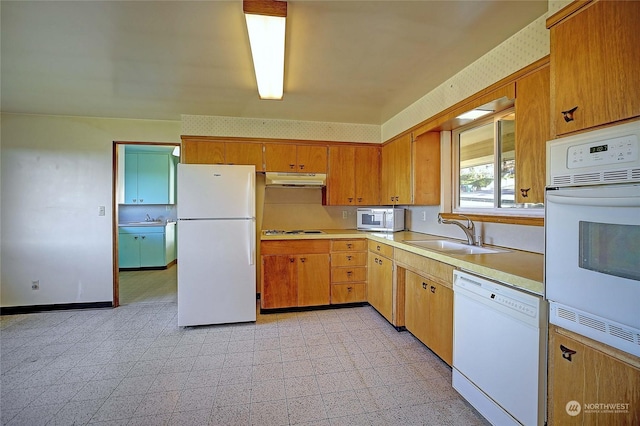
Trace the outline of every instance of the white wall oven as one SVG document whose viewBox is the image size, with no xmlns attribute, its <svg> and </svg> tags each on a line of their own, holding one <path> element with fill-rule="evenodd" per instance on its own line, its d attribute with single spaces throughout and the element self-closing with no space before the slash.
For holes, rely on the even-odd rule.
<svg viewBox="0 0 640 426">
<path fill-rule="evenodd" d="M 640 121 L 634 122 L 558 139 L 549 143 L 547 149 L 548 186 L 546 192 L 545 249 L 545 278 L 546 296 L 550 303 L 550 322 L 640 357 Z"/>
</svg>

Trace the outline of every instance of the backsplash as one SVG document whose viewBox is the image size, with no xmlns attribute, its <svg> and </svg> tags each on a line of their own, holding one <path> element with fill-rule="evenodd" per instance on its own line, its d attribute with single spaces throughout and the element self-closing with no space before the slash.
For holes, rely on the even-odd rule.
<svg viewBox="0 0 640 426">
<path fill-rule="evenodd" d="M 168 221 L 176 221 L 177 217 L 177 210 L 176 205 L 127 205 L 121 204 L 118 208 L 118 222 L 123 223 L 141 221 L 145 221 L 147 213 L 151 218 L 165 222 Z"/>
</svg>

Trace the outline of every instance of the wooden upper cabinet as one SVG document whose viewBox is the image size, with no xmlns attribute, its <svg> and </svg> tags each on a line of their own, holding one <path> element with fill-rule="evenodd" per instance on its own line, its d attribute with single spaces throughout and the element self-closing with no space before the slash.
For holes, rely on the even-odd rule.
<svg viewBox="0 0 640 426">
<path fill-rule="evenodd" d="M 552 131 L 557 136 L 634 117 L 640 116 L 640 35 L 640 1 L 594 1 L 581 4 L 573 3 L 547 20 L 547 26 L 550 30 L 551 55 Z M 565 121 L 563 112 L 575 109 L 572 121 Z M 568 15 L 566 10 L 574 11 Z"/>
<path fill-rule="evenodd" d="M 411 150 L 412 134 L 406 134 L 384 145 L 382 149 L 381 192 L 381 203 L 385 205 L 412 204 L 412 160 Z"/>
<path fill-rule="evenodd" d="M 515 148 L 516 176 L 515 191 L 516 203 L 543 203 L 546 174 L 546 143 L 550 138 L 550 91 L 549 87 L 550 79 L 550 68 L 546 66 L 516 81 L 516 139 Z"/>
<path fill-rule="evenodd" d="M 330 146 L 329 151 L 329 169 L 327 183 L 328 205 L 378 205 L 380 189 L 380 148 L 376 146 L 367 147 L 353 146 Z"/>
<path fill-rule="evenodd" d="M 414 166 L 413 205 L 439 205 L 440 203 L 440 143 L 440 132 L 427 132 L 416 137 L 413 143 L 413 156 Z"/>
<path fill-rule="evenodd" d="M 265 144 L 264 155 L 266 170 L 268 172 L 297 172 L 296 146 L 292 144 L 286 144 L 268 143 L 270 144 Z"/>
<path fill-rule="evenodd" d="M 369 147 L 355 147 L 355 193 L 356 205 L 380 205 L 380 161 L 381 155 L 379 146 L 373 146 Z"/>
<path fill-rule="evenodd" d="M 257 171 L 263 171 L 263 166 L 262 143 L 246 142 L 232 142 L 201 140 L 186 139 L 182 141 L 181 152 L 181 162 L 187 164 L 226 164 L 249 165 L 255 165 Z"/>
<path fill-rule="evenodd" d="M 327 179 L 327 205 L 355 205 L 355 170 L 354 166 L 355 162 L 355 147 L 351 146 L 331 146 L 329 149 L 329 171 Z"/>
<path fill-rule="evenodd" d="M 267 172 L 290 172 L 313 173 L 327 173 L 327 147 L 318 145 L 306 145 L 284 144 L 270 143 L 265 145 L 265 163 Z"/>
<path fill-rule="evenodd" d="M 224 142 L 219 142 L 200 140 L 183 140 L 181 147 L 181 162 L 187 164 L 224 164 L 225 158 L 225 146 Z"/>
<path fill-rule="evenodd" d="M 251 165 L 255 165 L 257 171 L 264 171 L 263 162 L 263 145 L 260 143 L 250 143 L 228 142 L 225 145 L 225 163 L 228 164 Z"/>
</svg>

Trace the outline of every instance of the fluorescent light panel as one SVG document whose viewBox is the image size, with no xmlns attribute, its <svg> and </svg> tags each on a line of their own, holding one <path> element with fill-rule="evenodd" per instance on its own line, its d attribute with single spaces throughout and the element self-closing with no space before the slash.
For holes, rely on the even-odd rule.
<svg viewBox="0 0 640 426">
<path fill-rule="evenodd" d="M 272 1 L 245 1 L 243 6 L 247 25 L 259 95 L 261 99 L 282 99 L 283 95 L 285 40 L 286 14 L 286 2 Z"/>
<path fill-rule="evenodd" d="M 481 117 L 491 113 L 494 111 L 490 110 L 474 109 L 460 115 L 455 118 L 460 119 L 467 119 L 474 120 Z"/>
</svg>

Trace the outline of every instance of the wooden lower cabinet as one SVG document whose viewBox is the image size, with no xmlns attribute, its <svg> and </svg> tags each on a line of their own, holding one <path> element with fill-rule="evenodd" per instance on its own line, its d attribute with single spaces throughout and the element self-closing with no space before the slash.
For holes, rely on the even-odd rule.
<svg viewBox="0 0 640 426">
<path fill-rule="evenodd" d="M 453 291 L 447 287 L 410 271 L 406 271 L 405 286 L 405 327 L 417 338 L 450 365 L 452 364 L 453 324 Z"/>
<path fill-rule="evenodd" d="M 330 271 L 329 240 L 299 240 L 293 241 L 279 240 L 261 242 L 262 265 L 261 272 L 261 309 L 273 309 L 295 307 L 329 305 L 331 296 L 330 281 Z"/>
<path fill-rule="evenodd" d="M 333 240 L 331 248 L 331 304 L 366 302 L 367 259 L 367 242 L 363 239 L 355 240 Z"/>
<path fill-rule="evenodd" d="M 373 307 L 390 322 L 393 323 L 393 260 L 373 251 L 369 251 L 368 256 L 368 280 L 367 299 L 369 303 Z"/>
<path fill-rule="evenodd" d="M 640 425 L 640 359 L 580 336 L 571 338 L 572 333 L 550 324 L 549 335 L 548 376 L 548 425 Z"/>
</svg>

